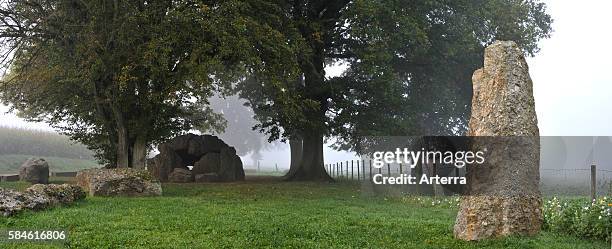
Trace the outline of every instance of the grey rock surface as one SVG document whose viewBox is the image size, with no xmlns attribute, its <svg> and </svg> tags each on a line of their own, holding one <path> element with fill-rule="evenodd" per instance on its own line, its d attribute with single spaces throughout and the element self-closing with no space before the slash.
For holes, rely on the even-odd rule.
<svg viewBox="0 0 612 249">
<path fill-rule="evenodd" d="M 4 217 L 13 215 L 23 210 L 28 210 L 37 211 L 61 204 L 66 205 L 85 198 L 85 192 L 78 186 L 67 184 L 58 185 L 54 184 L 36 184 L 21 192 L 9 189 L 0 188 L 0 212 Z"/>
<path fill-rule="evenodd" d="M 168 181 L 168 175 L 172 172 L 174 168 L 185 168 L 184 162 L 180 155 L 173 150 L 172 150 L 170 146 L 166 144 L 159 145 L 160 154 L 151 160 L 153 163 L 147 165 L 147 169 L 151 174 L 154 178 L 158 179 L 163 182 Z"/>
<path fill-rule="evenodd" d="M 44 184 L 48 183 L 49 177 L 49 165 L 44 159 L 40 159 L 30 158 L 20 166 L 19 173 L 19 177 L 21 181 L 25 181 L 36 184 L 40 183 Z"/>
<path fill-rule="evenodd" d="M 485 163 L 467 167 L 467 191 L 461 202 L 454 229 L 454 237 L 465 240 L 477 240 L 514 235 L 533 235 L 539 233 L 542 223 L 541 198 L 539 190 L 539 133 L 533 95 L 533 87 L 526 62 L 522 52 L 513 41 L 497 41 L 485 49 L 484 68 L 476 70 L 473 76 L 473 84 L 472 115 L 469 122 L 468 136 L 472 136 L 471 151 L 484 151 Z"/>
<path fill-rule="evenodd" d="M 193 180 L 197 174 L 204 174 L 215 173 L 217 177 L 216 181 L 224 181 L 226 182 L 244 180 L 244 171 L 242 162 L 235 149 L 224 142 L 216 136 L 206 135 L 185 134 L 177 137 L 167 142 L 162 144 L 158 147 L 160 154 L 155 157 L 147 167 L 153 176 L 161 181 L 187 182 L 185 178 L 178 175 L 171 177 L 170 176 L 176 168 L 185 169 L 189 166 L 193 166 L 192 171 Z M 186 173 L 182 170 L 176 172 L 181 172 Z"/>
<path fill-rule="evenodd" d="M 147 171 L 128 168 L 117 168 L 113 169 L 91 169 L 79 171 L 76 176 L 77 184 L 83 188 L 88 193 L 92 196 L 127 196 L 131 197 L 152 196 L 160 196 L 162 192 L 161 184 L 151 176 L 151 174 Z"/>
<path fill-rule="evenodd" d="M 194 168 L 191 170 L 196 174 L 211 173 L 215 173 L 219 171 L 220 163 L 220 153 L 210 152 L 201 157 L 201 159 L 195 163 Z"/>
<path fill-rule="evenodd" d="M 178 183 L 182 183 L 193 182 L 194 178 L 191 171 L 187 169 L 181 168 L 175 168 L 171 174 L 169 176 L 169 181 L 171 182 Z"/>
</svg>

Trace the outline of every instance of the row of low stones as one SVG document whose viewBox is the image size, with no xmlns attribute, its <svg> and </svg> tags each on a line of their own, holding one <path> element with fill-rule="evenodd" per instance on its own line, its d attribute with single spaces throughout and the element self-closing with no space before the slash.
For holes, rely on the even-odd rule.
<svg viewBox="0 0 612 249">
<path fill-rule="evenodd" d="M 158 147 L 160 154 L 148 161 L 147 168 L 155 178 L 163 182 L 223 182 L 240 181 L 244 180 L 245 176 L 242 162 L 235 149 L 227 144 L 216 136 L 204 135 L 186 134 L 175 138 L 167 142 L 162 144 Z M 190 171 L 187 166 L 194 166 Z"/>
<path fill-rule="evenodd" d="M 219 182 L 240 181 L 245 179 L 243 167 L 240 157 L 236 155 L 236 150 L 215 136 L 206 135 L 200 136 L 192 134 L 187 134 L 175 138 L 159 146 L 160 154 L 148 162 L 148 170 L 154 178 L 163 182 L 167 181 L 174 182 Z M 49 177 L 49 164 L 43 159 L 38 159 L 30 158 L 20 167 L 19 178 L 21 181 L 25 181 L 36 184 L 39 183 L 47 184 Z M 192 171 L 187 167 L 193 165 Z"/>
<path fill-rule="evenodd" d="M 157 196 L 161 195 L 161 185 L 147 171 L 123 168 L 117 169 L 91 169 L 79 171 L 76 176 L 77 184 L 90 194 L 94 196 Z M 49 164 L 43 159 L 37 159 L 31 158 L 21 165 L 19 176 L 21 181 L 25 181 L 35 184 L 47 184 L 49 177 Z"/>
<path fill-rule="evenodd" d="M 125 168 L 121 169 L 92 169 L 80 171 L 76 177 L 77 185 L 65 184 L 60 185 L 52 184 L 35 184 L 28 188 L 23 192 L 8 189 L 0 188 L 0 212 L 5 216 L 9 216 L 17 213 L 23 210 L 29 210 L 36 211 L 62 204 L 69 204 L 78 200 L 84 199 L 87 194 L 94 196 L 160 196 L 162 192 L 161 184 L 157 180 L 153 179 L 147 171 Z"/>
</svg>

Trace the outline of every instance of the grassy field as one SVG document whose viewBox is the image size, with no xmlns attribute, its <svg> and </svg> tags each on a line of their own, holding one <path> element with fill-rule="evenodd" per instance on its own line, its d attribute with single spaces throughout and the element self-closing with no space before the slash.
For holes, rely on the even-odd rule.
<svg viewBox="0 0 612 249">
<path fill-rule="evenodd" d="M 398 198 L 369 197 L 361 193 L 359 185 L 344 183 L 329 184 L 323 183 L 287 183 L 270 180 L 261 180 L 242 183 L 214 184 L 164 184 L 164 196 L 155 198 L 88 198 L 69 207 L 63 207 L 35 213 L 30 212 L 7 218 L 0 218 L 0 229 L 65 229 L 69 231 L 69 240 L 64 244 L 4 244 L 0 248 L 45 248 L 49 247 L 96 248 L 271 248 L 453 248 L 610 248 L 607 242 L 581 239 L 565 235 L 543 232 L 539 236 L 524 238 L 510 238 L 477 242 L 466 242 L 453 239 L 452 228 L 457 210 L 455 205 L 433 205 L 429 202 L 417 203 Z M 19 189 L 27 187 L 25 183 L 2 183 L 1 186 Z"/>
<path fill-rule="evenodd" d="M 49 163 L 50 171 L 53 172 L 72 171 L 76 171 L 89 168 L 98 167 L 100 166 L 97 163 L 91 160 L 85 160 L 64 158 L 54 157 L 40 157 L 28 155 L 0 155 L 0 173 L 6 174 L 7 173 L 19 173 L 19 167 L 29 158 L 35 157 L 36 158 L 43 158 Z"/>
</svg>

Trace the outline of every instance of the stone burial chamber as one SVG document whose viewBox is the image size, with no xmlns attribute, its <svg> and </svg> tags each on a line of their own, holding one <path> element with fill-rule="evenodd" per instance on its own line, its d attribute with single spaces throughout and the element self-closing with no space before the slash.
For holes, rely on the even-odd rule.
<svg viewBox="0 0 612 249">
<path fill-rule="evenodd" d="M 158 146 L 159 154 L 148 161 L 147 168 L 153 176 L 163 182 L 224 182 L 241 181 L 245 178 L 243 166 L 241 159 L 236 153 L 235 148 L 230 146 L 216 136 L 208 135 L 185 134 L 175 138 Z M 191 171 L 188 166 L 193 166 Z"/>
</svg>

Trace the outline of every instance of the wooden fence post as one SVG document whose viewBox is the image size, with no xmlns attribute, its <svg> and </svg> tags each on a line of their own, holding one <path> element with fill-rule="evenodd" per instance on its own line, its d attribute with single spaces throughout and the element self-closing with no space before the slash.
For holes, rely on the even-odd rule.
<svg viewBox="0 0 612 249">
<path fill-rule="evenodd" d="M 339 163 L 337 162 L 335 166 L 336 170 L 336 178 L 339 179 L 339 173 L 338 166 L 339 168 Z"/>
<path fill-rule="evenodd" d="M 337 169 L 338 163 L 337 162 L 333 165 L 334 169 L 335 173 L 334 174 L 336 179 L 338 176 L 338 170 Z"/>
<path fill-rule="evenodd" d="M 360 160 L 363 162 L 361 163 L 363 175 L 364 181 L 366 177 L 365 168 L 365 160 Z"/>
<path fill-rule="evenodd" d="M 348 181 L 348 174 L 349 170 L 348 169 L 349 165 L 349 161 L 347 159 L 346 164 L 346 172 L 345 170 L 346 174 L 345 177 Z"/>
<path fill-rule="evenodd" d="M 360 178 L 360 160 L 358 160 L 357 163 L 357 177 L 358 181 L 362 180 Z"/>
<path fill-rule="evenodd" d="M 372 178 L 372 161 L 370 158 L 369 169 L 369 176 L 371 180 Z"/>
<path fill-rule="evenodd" d="M 596 174 L 596 166 L 597 165 L 593 164 L 591 166 L 591 200 L 595 200 L 596 198 L 596 179 L 597 181 Z"/>
<path fill-rule="evenodd" d="M 351 160 L 351 180 L 353 180 L 353 174 L 354 168 L 353 170 L 354 164 L 354 160 Z"/>
</svg>

